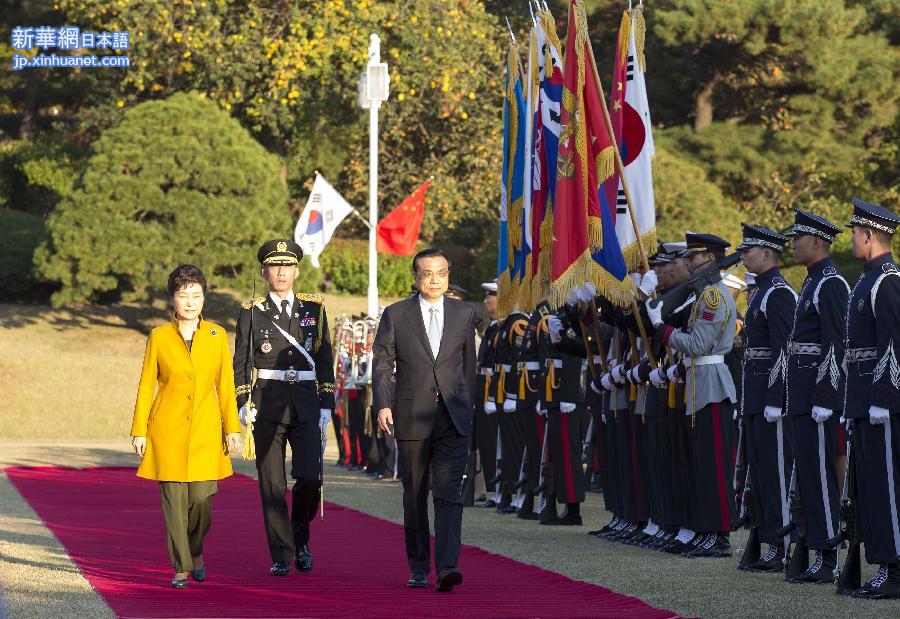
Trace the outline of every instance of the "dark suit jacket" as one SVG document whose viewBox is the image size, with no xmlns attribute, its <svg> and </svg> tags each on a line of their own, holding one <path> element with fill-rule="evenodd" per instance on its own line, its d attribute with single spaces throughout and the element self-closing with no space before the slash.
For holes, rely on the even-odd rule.
<svg viewBox="0 0 900 619">
<path fill-rule="evenodd" d="M 390 407 L 393 413 L 395 437 L 400 440 L 421 440 L 430 437 L 436 418 L 438 396 L 442 397 L 457 431 L 464 436 L 468 436 L 471 428 L 476 387 L 476 352 L 474 340 L 475 312 L 467 303 L 444 297 L 444 324 L 441 346 L 437 359 L 433 357 L 421 313 L 419 295 L 392 304 L 383 312 L 374 342 L 373 387 L 373 406 L 375 411 Z M 392 406 L 393 389 L 391 379 L 396 366 L 396 403 Z"/>
</svg>

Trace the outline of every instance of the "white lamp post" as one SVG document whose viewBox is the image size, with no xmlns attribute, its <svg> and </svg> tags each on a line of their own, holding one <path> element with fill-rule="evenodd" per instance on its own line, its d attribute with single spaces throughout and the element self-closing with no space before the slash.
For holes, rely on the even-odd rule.
<svg viewBox="0 0 900 619">
<path fill-rule="evenodd" d="M 388 65 L 380 61 L 380 38 L 375 34 L 371 34 L 368 52 L 368 63 L 366 71 L 361 74 L 358 95 L 359 105 L 365 109 L 369 109 L 370 118 L 369 149 L 369 221 L 370 225 L 369 236 L 369 278 L 367 295 L 369 316 L 378 316 L 378 294 L 376 240 L 378 189 L 378 111 L 382 102 L 388 99 L 389 85 Z"/>
</svg>

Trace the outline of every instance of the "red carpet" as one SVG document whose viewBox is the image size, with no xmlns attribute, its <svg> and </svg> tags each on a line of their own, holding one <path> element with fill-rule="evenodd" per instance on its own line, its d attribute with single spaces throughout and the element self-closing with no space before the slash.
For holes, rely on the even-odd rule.
<svg viewBox="0 0 900 619">
<path fill-rule="evenodd" d="M 600 617 L 667 618 L 675 613 L 649 606 L 642 601 L 468 546 L 464 547 L 460 563 L 465 579 L 463 585 L 449 594 L 437 593 L 432 589 L 411 591 L 404 584 L 408 577 L 401 526 L 335 504 L 326 504 L 325 520 L 313 524 L 314 572 L 277 578 L 266 575 L 270 563 L 264 535 L 256 481 L 239 475 L 220 483 L 213 510 L 213 522 L 204 553 L 210 579 L 200 585 L 192 582 L 186 591 L 168 588 L 172 574 L 167 555 L 157 484 L 135 478 L 133 468 L 72 469 L 48 467 L 18 467 L 5 469 L 8 477 L 57 538 L 104 601 L 121 617 L 450 617 Z"/>
</svg>

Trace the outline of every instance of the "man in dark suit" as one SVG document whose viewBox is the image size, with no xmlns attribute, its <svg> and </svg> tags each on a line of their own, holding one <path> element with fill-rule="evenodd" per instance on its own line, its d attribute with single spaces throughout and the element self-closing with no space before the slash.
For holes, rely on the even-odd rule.
<svg viewBox="0 0 900 619">
<path fill-rule="evenodd" d="M 435 562 L 438 591 L 449 591 L 463 580 L 457 565 L 461 544 L 462 496 L 476 385 L 474 328 L 475 312 L 467 303 L 443 296 L 448 289 L 450 262 L 444 251 L 433 248 L 420 251 L 413 259 L 413 270 L 419 293 L 385 308 L 374 343 L 373 388 L 374 407 L 378 411 L 378 424 L 382 431 L 395 434 L 402 468 L 405 541 L 411 575 L 408 587 L 427 588 L 430 557 L 427 499 L 430 474 L 435 512 Z M 392 375 L 396 380 L 396 403 L 392 409 Z"/>
</svg>

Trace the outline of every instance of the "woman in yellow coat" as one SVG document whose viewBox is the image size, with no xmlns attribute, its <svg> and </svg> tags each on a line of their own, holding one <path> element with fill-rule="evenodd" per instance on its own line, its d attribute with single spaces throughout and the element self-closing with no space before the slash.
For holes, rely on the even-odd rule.
<svg viewBox="0 0 900 619">
<path fill-rule="evenodd" d="M 159 481 L 170 556 L 175 572 L 172 587 L 186 588 L 188 572 L 198 583 L 206 579 L 206 572 L 202 557 L 203 539 L 210 526 L 211 497 L 217 492 L 217 481 L 233 474 L 228 451 L 240 451 L 240 424 L 238 419 L 230 351 L 226 331 L 221 327 L 201 317 L 207 282 L 201 270 L 192 265 L 181 265 L 169 275 L 167 290 L 175 310 L 174 321 L 152 330 L 148 340 L 137 396 L 131 432 L 133 447 L 141 458 L 137 476 Z"/>
</svg>

